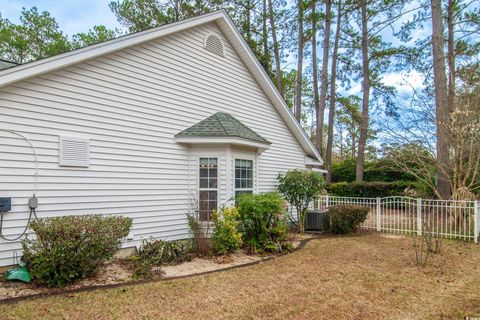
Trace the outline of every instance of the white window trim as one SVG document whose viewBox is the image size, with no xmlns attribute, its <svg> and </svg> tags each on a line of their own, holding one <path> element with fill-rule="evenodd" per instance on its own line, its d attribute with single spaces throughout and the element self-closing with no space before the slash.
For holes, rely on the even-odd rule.
<svg viewBox="0 0 480 320">
<path fill-rule="evenodd" d="M 217 206 L 216 210 L 218 210 L 219 206 L 220 196 L 220 163 L 220 157 L 217 155 L 201 155 L 197 156 L 197 177 L 196 181 L 198 193 L 197 191 L 197 200 L 198 210 L 200 210 L 200 191 L 217 191 Z M 217 159 L 217 188 L 201 188 L 200 185 L 200 159 L 202 159 L 203 158 L 210 159 L 214 158 Z"/>
<path fill-rule="evenodd" d="M 256 168 L 257 170 L 256 156 L 254 155 L 242 155 L 238 154 L 233 156 L 233 177 L 232 181 L 233 185 L 233 196 L 235 197 L 237 191 L 252 191 L 252 193 L 256 193 L 257 187 L 257 181 L 256 179 L 257 175 Z M 252 188 L 236 188 L 235 184 L 236 182 L 236 165 L 235 167 L 236 160 L 247 160 L 252 161 Z"/>
</svg>

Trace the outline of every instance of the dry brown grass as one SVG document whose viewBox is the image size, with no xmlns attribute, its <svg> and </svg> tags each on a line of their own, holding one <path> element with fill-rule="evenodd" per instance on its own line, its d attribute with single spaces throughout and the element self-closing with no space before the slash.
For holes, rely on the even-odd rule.
<svg viewBox="0 0 480 320">
<path fill-rule="evenodd" d="M 445 241 L 442 254 L 433 255 L 426 267 L 417 267 L 414 263 L 414 251 L 411 238 L 364 235 L 347 237 L 325 237 L 312 241 L 301 251 L 252 266 L 189 278 L 74 294 L 67 297 L 60 296 L 21 302 L 16 305 L 0 305 L 0 318 L 45 319 L 55 318 L 70 319 L 327 319 L 461 319 L 480 315 L 480 246 L 456 241 Z"/>
</svg>

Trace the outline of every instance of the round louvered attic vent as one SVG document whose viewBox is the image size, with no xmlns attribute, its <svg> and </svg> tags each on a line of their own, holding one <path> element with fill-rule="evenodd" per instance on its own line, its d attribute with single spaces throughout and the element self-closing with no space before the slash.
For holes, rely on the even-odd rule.
<svg viewBox="0 0 480 320">
<path fill-rule="evenodd" d="M 209 51 L 221 56 L 224 56 L 224 49 L 222 40 L 216 35 L 212 34 L 208 34 L 206 37 L 205 42 L 205 48 Z"/>
</svg>

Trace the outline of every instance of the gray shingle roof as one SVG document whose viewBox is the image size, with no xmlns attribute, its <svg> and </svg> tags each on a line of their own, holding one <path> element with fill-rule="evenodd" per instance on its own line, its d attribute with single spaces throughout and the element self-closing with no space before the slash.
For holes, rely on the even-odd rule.
<svg viewBox="0 0 480 320">
<path fill-rule="evenodd" d="M 263 143 L 271 143 L 262 137 L 254 131 L 229 114 L 222 112 L 218 112 L 190 127 L 176 134 L 176 137 L 233 137 L 245 139 Z"/>
<path fill-rule="evenodd" d="M 17 66 L 18 64 L 14 62 L 12 62 L 5 60 L 1 60 L 0 58 L 0 70 L 6 69 L 12 67 Z"/>
</svg>

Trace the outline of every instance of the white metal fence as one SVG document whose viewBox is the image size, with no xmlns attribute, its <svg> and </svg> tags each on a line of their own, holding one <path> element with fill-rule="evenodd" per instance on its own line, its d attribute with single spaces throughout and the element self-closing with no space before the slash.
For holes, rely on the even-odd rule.
<svg viewBox="0 0 480 320">
<path fill-rule="evenodd" d="M 473 201 L 441 200 L 427 199 L 419 199 L 407 197 L 363 198 L 348 197 L 322 196 L 317 199 L 316 205 L 317 209 L 322 210 L 326 209 L 331 206 L 339 204 L 351 204 L 365 206 L 369 208 L 369 214 L 366 221 L 362 226 L 363 228 L 392 233 L 416 234 L 420 235 L 426 230 L 436 233 L 445 238 L 454 238 L 478 242 L 479 234 L 479 201 Z"/>
</svg>

